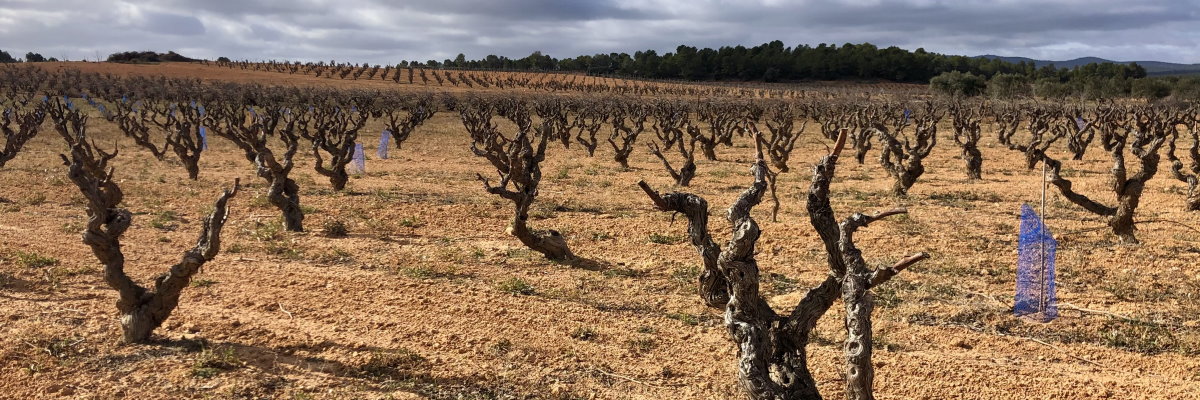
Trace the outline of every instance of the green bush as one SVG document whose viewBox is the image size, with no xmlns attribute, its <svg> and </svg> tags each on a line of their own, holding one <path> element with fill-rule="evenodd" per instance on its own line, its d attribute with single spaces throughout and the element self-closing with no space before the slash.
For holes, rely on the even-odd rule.
<svg viewBox="0 0 1200 400">
<path fill-rule="evenodd" d="M 935 77 L 930 80 L 930 88 L 935 92 L 945 95 L 956 97 L 967 97 L 976 96 L 982 94 L 986 88 L 987 84 L 982 77 L 969 73 L 965 73 L 957 71 L 953 71 L 943 73 Z"/>
<path fill-rule="evenodd" d="M 1044 78 L 1037 80 L 1034 84 L 1034 94 L 1039 97 L 1051 99 L 1060 99 L 1072 96 L 1076 93 L 1070 86 L 1056 78 Z"/>
<path fill-rule="evenodd" d="M 1171 82 L 1166 79 L 1150 78 L 1139 79 L 1133 80 L 1131 84 L 1131 96 L 1151 100 L 1155 100 L 1165 98 L 1172 94 L 1172 87 Z"/>
<path fill-rule="evenodd" d="M 987 91 L 991 97 L 1002 99 L 1009 99 L 1022 97 L 1026 97 L 1032 94 L 1032 87 L 1028 78 L 1022 75 L 1001 73 L 994 76 L 987 82 Z"/>
</svg>

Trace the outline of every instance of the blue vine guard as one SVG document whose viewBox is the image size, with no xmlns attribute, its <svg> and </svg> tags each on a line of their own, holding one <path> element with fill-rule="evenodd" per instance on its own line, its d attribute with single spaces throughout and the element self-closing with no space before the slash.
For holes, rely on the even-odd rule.
<svg viewBox="0 0 1200 400">
<path fill-rule="evenodd" d="M 390 130 L 385 129 L 382 133 L 380 139 L 377 149 L 377 158 L 382 159 L 388 159 L 388 150 L 389 142 L 391 134 Z"/>
<path fill-rule="evenodd" d="M 1041 219 L 1028 204 L 1024 204 L 1021 210 L 1019 234 L 1016 291 L 1013 311 L 1014 315 L 1040 322 L 1050 322 L 1058 316 L 1055 282 L 1055 255 L 1057 243 Z"/>
<path fill-rule="evenodd" d="M 363 146 L 361 143 L 356 143 L 352 159 L 353 168 L 352 173 L 357 174 L 365 174 L 365 156 Z"/>
</svg>

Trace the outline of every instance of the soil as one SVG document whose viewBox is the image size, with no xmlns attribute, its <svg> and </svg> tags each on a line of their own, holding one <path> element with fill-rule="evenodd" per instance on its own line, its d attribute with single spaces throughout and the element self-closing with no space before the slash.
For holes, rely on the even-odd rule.
<svg viewBox="0 0 1200 400">
<path fill-rule="evenodd" d="M 631 170 L 620 169 L 604 146 L 590 159 L 583 149 L 551 147 L 531 226 L 559 230 L 586 263 L 550 263 L 504 233 L 511 205 L 485 192 L 474 175 L 495 176 L 487 162 L 472 155 L 458 115 L 443 111 L 383 160 L 373 157 L 382 125 L 372 120 L 361 136 L 368 153 L 367 173 L 354 177 L 345 192 L 333 192 L 302 151 L 295 169 L 310 232 L 287 233 L 263 195 L 265 186 L 233 144 L 214 137 L 202 159 L 200 180 L 190 182 L 178 161 L 158 161 L 101 118 L 91 119 L 88 132 L 102 144 L 119 148 L 115 172 L 135 221 L 123 240 L 127 271 L 145 285 L 175 263 L 196 240 L 200 219 L 220 193 L 240 176 L 244 190 L 233 199 L 221 254 L 204 267 L 152 344 L 122 345 L 114 308 L 116 293 L 105 285 L 99 264 L 79 238 L 86 210 L 58 155 L 66 148 L 48 125 L 0 174 L 0 398 L 273 398 L 290 399 L 383 398 L 738 399 L 733 345 L 723 327 L 721 311 L 705 308 L 694 288 L 700 259 L 685 238 L 686 220 L 655 211 L 635 183 L 642 178 L 660 190 L 684 190 L 704 196 L 713 208 L 710 225 L 718 242 L 731 232 L 721 213 L 748 184 L 753 145 L 745 136 L 718 150 L 719 161 L 701 161 L 692 187 L 675 189 L 660 163 L 641 148 L 631 156 Z M 1097 218 L 1049 191 L 1045 217 L 1060 241 L 1057 260 L 1061 317 L 1047 324 L 1029 322 L 1011 315 L 1019 205 L 1040 203 L 1040 171 L 1026 171 L 1021 156 L 995 143 L 994 135 L 983 139 L 984 181 L 969 182 L 953 141 L 942 140 L 907 199 L 890 196 L 891 177 L 870 156 L 863 166 L 846 157 L 839 166 L 831 200 L 840 217 L 907 205 L 910 215 L 873 224 L 856 236 L 871 266 L 882 266 L 921 250 L 933 255 L 875 291 L 876 396 L 881 399 L 1189 399 L 1200 398 L 1200 233 L 1200 214 L 1184 212 L 1184 184 L 1171 179 L 1165 165 L 1148 185 L 1137 219 L 1160 221 L 1139 224 L 1142 245 L 1121 245 Z M 778 223 L 771 223 L 769 203 L 753 211 L 765 231 L 758 244 L 764 289 L 778 311 L 792 306 L 825 275 L 824 252 L 805 215 L 803 199 L 811 168 L 828 146 L 811 122 L 778 185 L 783 205 Z M 809 346 L 811 367 L 826 397 L 841 397 L 841 314 L 837 305 L 819 323 L 817 340 Z M 281 83 L 299 79 L 288 75 L 172 63 L 148 66 L 72 63 L 84 69 Z M 1106 203 L 1114 200 L 1106 187 L 1107 155 L 1096 146 L 1083 161 L 1064 161 L 1076 189 Z M 337 221 L 348 227 L 349 237 L 331 238 L 323 232 Z M 339 86 L 350 82 L 306 77 Z"/>
</svg>

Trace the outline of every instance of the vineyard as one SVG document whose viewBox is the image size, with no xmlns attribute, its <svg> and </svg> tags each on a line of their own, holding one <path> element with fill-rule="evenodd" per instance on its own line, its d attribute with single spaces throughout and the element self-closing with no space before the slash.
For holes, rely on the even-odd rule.
<svg viewBox="0 0 1200 400">
<path fill-rule="evenodd" d="M 718 85 L 525 72 L 467 71 L 338 64 L 207 62 L 132 66 L 92 63 L 58 63 L 0 69 L 4 146 L 0 156 L 0 313 L 0 393 L 17 398 L 648 398 L 1108 398 L 1195 398 L 1200 387 L 1200 109 L 1191 104 L 1112 99 L 1081 103 L 938 98 L 913 85 Z M 1045 173 L 1045 218 L 1058 240 L 1058 320 L 1042 324 L 1012 316 L 1019 206 L 1040 203 Z"/>
</svg>

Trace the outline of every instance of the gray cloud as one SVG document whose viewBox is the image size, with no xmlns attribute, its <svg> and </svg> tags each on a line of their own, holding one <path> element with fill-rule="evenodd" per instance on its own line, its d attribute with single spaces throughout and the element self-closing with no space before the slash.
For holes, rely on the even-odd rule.
<svg viewBox="0 0 1200 400">
<path fill-rule="evenodd" d="M 52 2 L 13 0 L 0 2 L 0 48 L 16 54 L 35 51 L 51 56 L 77 59 L 127 50 L 177 50 L 194 57 L 226 56 L 239 59 L 339 60 L 376 63 L 451 58 L 461 52 L 474 59 L 493 54 L 520 58 L 536 50 L 558 57 L 651 49 L 667 53 L 680 44 L 704 47 L 757 44 L 780 39 L 787 45 L 858 42 L 967 55 L 994 54 L 1056 59 L 1095 56 L 1120 60 L 1153 60 L 1200 63 L 1200 3 L 1193 0 L 989 0 L 755 0 L 479 0 L 212 0 L 63 0 Z"/>
<path fill-rule="evenodd" d="M 155 12 L 151 12 L 146 14 L 143 28 L 147 31 L 153 33 L 174 35 L 191 36 L 203 35 L 206 31 L 204 25 L 199 19 L 190 16 Z"/>
</svg>

